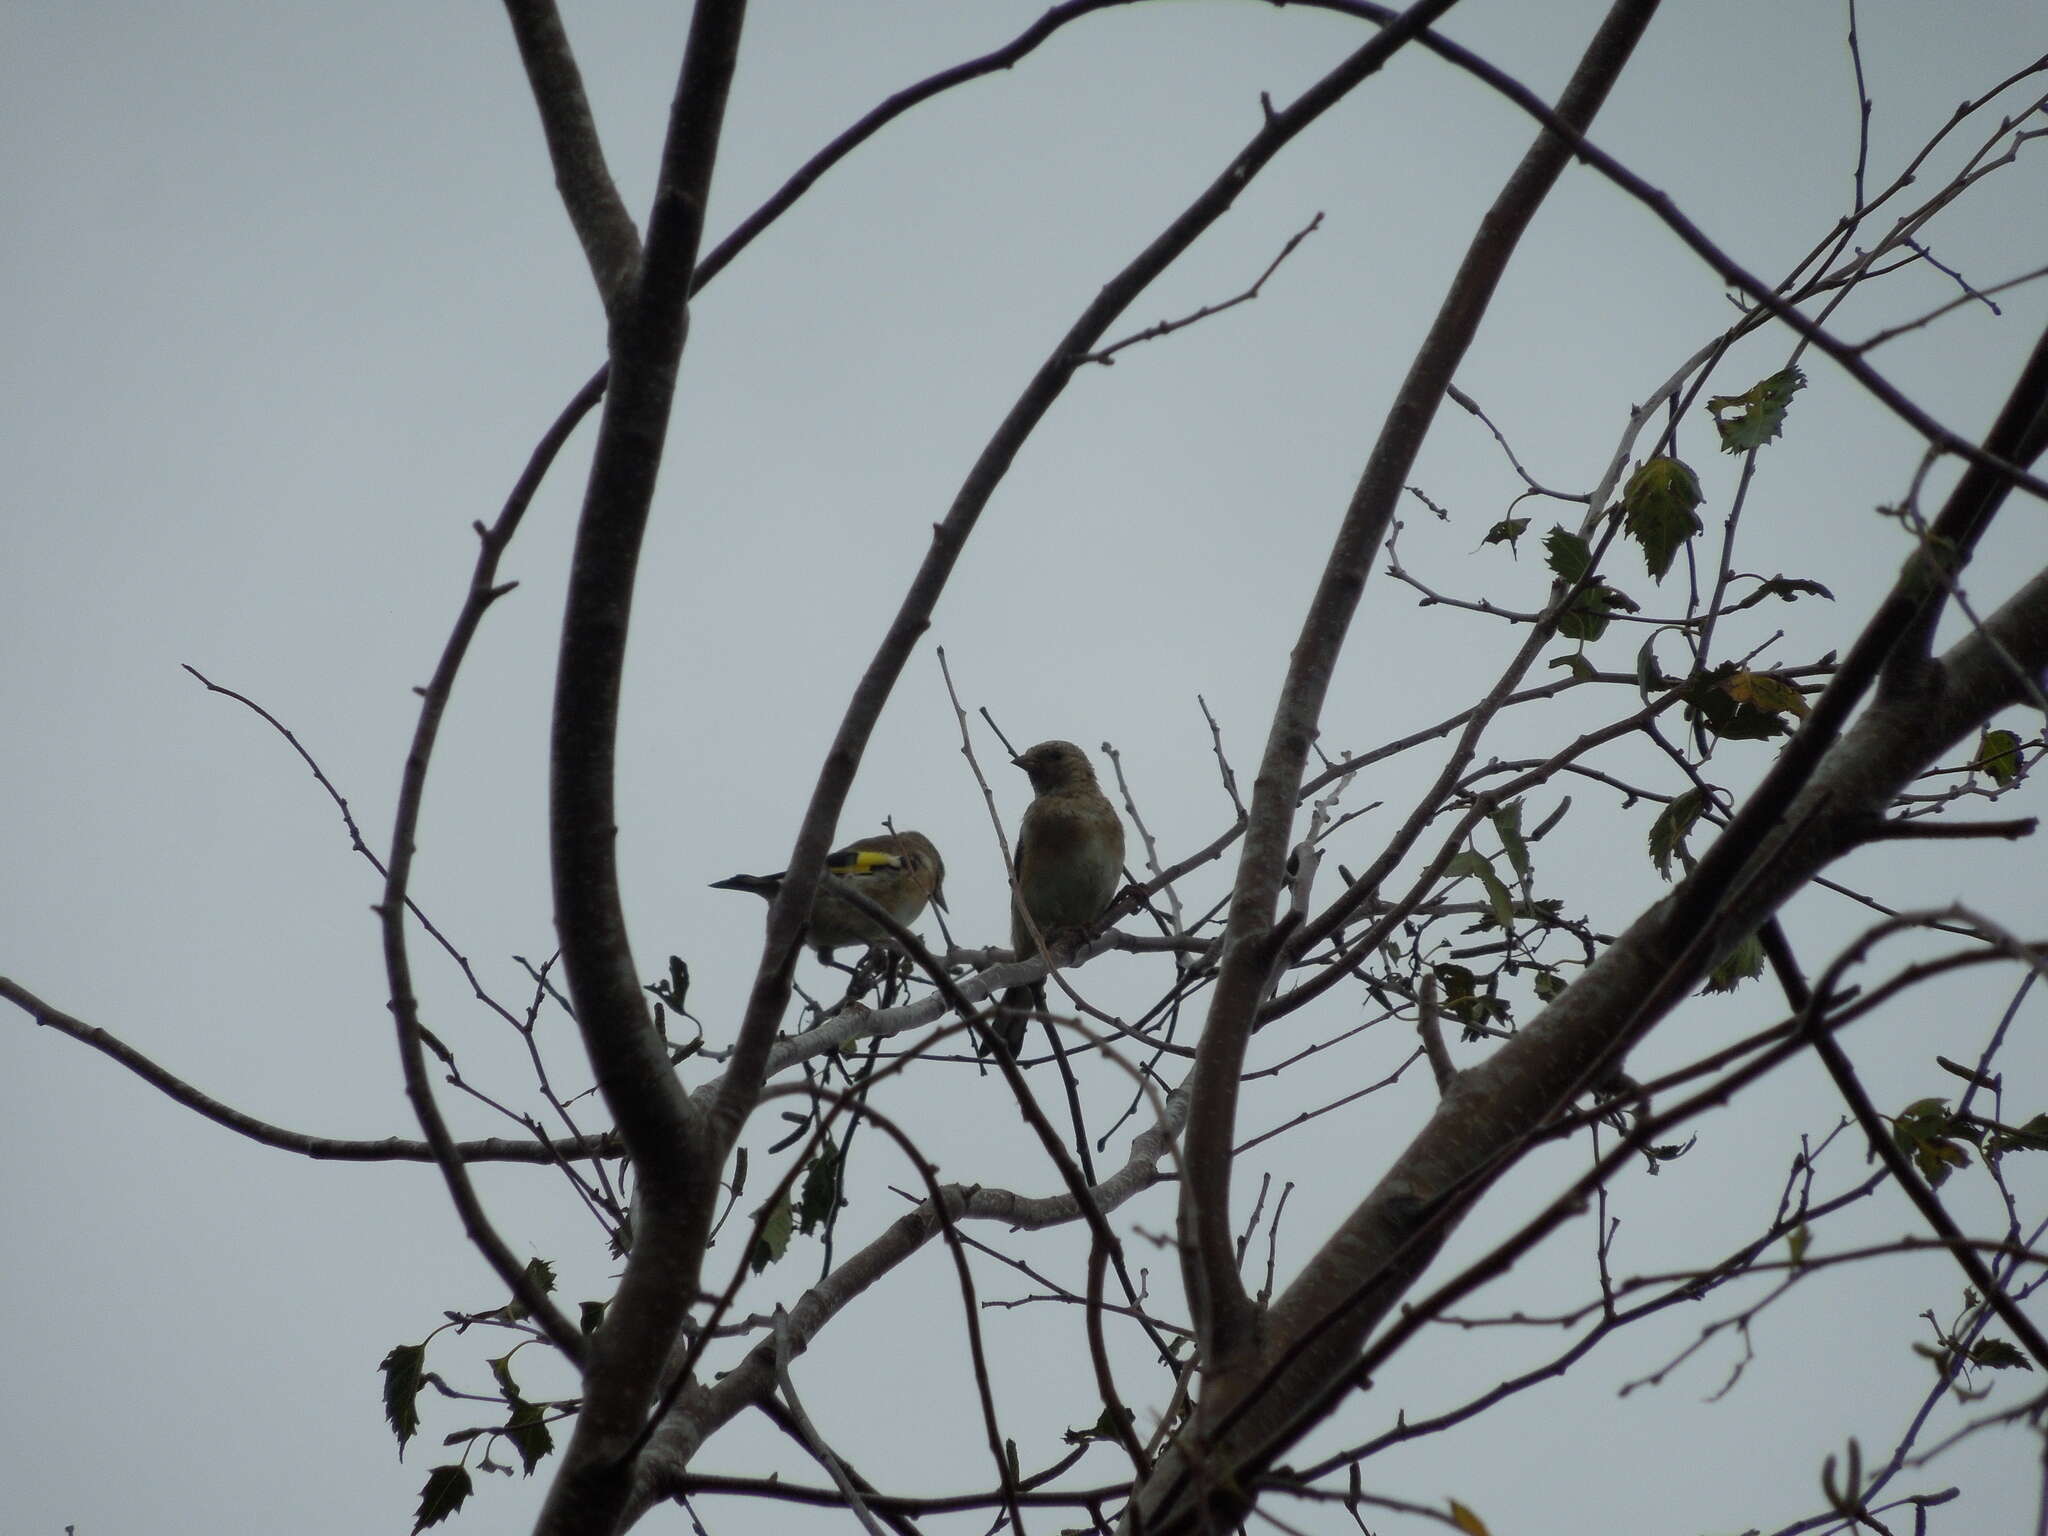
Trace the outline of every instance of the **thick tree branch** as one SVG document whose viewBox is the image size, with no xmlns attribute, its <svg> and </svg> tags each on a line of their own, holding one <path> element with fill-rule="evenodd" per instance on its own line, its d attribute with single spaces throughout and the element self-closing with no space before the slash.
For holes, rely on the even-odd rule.
<svg viewBox="0 0 2048 1536">
<path fill-rule="evenodd" d="M 1250 1305 L 1235 1264 L 1229 1194 L 1238 1089 L 1246 1047 L 1276 959 L 1274 915 L 1301 782 L 1332 673 L 1369 572 L 1427 430 L 1522 233 L 1570 158 L 1568 144 L 1545 130 L 1511 176 L 1485 217 L 1391 408 L 1348 507 L 1292 655 L 1254 788 L 1250 820 L 1232 898 L 1221 967 L 1194 1068 L 1180 1224 L 1182 1266 L 1205 1367 L 1204 1419 L 1228 1408 L 1255 1358 Z M 1656 8 L 1654 0 L 1621 0 L 1604 21 L 1560 100 L 1558 117 L 1579 130 L 1590 122 Z"/>
<path fill-rule="evenodd" d="M 505 6 L 538 111 L 563 204 L 582 246 L 607 315 L 615 317 L 638 270 L 641 253 L 639 233 L 609 173 L 575 56 L 553 0 L 505 0 Z"/>
<path fill-rule="evenodd" d="M 1243 1476 L 1290 1443 L 1334 1403 L 1333 1385 L 1352 1379 L 1359 1343 L 1425 1266 L 1464 1210 L 1521 1144 L 1572 1098 L 1602 1063 L 1685 996 L 1715 958 L 1853 843 L 1860 821 L 1990 716 L 2025 695 L 2007 656 L 2034 670 L 2048 665 L 2048 572 L 2043 572 L 1935 664 L 1940 681 L 1911 706 L 1875 704 L 1840 741 L 1782 819 L 1786 833 L 1740 889 L 1727 893 L 1704 927 L 1677 923 L 1701 867 L 1618 938 L 1568 992 L 1486 1060 L 1465 1071 L 1427 1125 L 1275 1303 L 1267 1321 L 1266 1357 L 1272 1371 L 1240 1405 L 1226 1446 L 1205 1449 L 1210 1461 Z"/>
<path fill-rule="evenodd" d="M 607 1319 L 590 1342 L 582 1411 L 538 1528 L 567 1536 L 615 1531 L 630 1477 L 620 1458 L 640 1432 L 670 1342 L 695 1295 L 719 1186 L 720 1147 L 689 1104 L 648 1014 L 627 938 L 617 879 L 614 773 L 619 702 L 637 562 L 658 473 L 688 321 L 687 303 L 745 10 L 743 0 L 700 0 L 695 7 L 669 122 L 644 254 L 630 295 L 613 307 L 608 394 L 576 538 L 563 626 L 551 741 L 550 841 L 555 911 L 568 985 L 593 1072 L 637 1169 L 635 1243 Z"/>
</svg>

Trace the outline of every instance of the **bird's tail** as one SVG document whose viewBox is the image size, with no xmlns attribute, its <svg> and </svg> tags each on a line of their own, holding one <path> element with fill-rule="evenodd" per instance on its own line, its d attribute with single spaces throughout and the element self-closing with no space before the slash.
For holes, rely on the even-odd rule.
<svg viewBox="0 0 2048 1536">
<path fill-rule="evenodd" d="M 1034 1013 L 1043 1010 L 1046 1005 L 1045 987 L 1040 984 L 1010 988 L 1002 994 L 996 1015 L 990 1022 L 990 1031 L 1014 1061 L 1020 1056 L 1028 1026 Z"/>
<path fill-rule="evenodd" d="M 710 888 L 746 891 L 772 901 L 782 880 L 782 875 L 758 876 L 741 874 L 710 883 Z"/>
</svg>

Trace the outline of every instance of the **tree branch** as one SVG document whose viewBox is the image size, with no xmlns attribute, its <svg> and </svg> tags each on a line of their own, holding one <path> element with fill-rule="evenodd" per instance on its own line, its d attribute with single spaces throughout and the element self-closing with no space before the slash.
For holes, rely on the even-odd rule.
<svg viewBox="0 0 2048 1536">
<path fill-rule="evenodd" d="M 753 1103 L 783 1009 L 802 927 L 842 805 L 877 717 L 919 636 L 983 508 L 1025 442 L 1107 327 L 1147 285 L 1232 206 L 1245 187 L 1287 143 L 1358 85 L 1455 0 L 1422 0 L 1395 25 L 1384 30 L 1272 118 L 1195 201 L 1100 291 L 1042 364 L 969 472 L 944 521 L 934 528 L 932 545 L 849 706 L 823 765 L 769 919 L 769 935 L 716 1112 L 721 1141 L 728 1144 Z"/>
<path fill-rule="evenodd" d="M 1725 282 L 1833 360 L 1877 400 L 1942 452 L 1956 454 L 1976 467 L 2048 499 L 2048 486 L 1991 446 L 1976 444 L 1932 417 L 1864 361 L 1861 347 L 1835 338 L 1778 291 L 1735 261 L 1678 209 L 1671 199 L 1590 141 L 1525 86 L 1497 66 L 1435 32 L 1425 32 L 1421 42 L 1439 56 L 1472 74 L 1565 140 L 1573 154 L 1643 204 Z M 1355 15 L 1384 24 L 1393 12 L 1368 0 L 1297 0 L 1302 3 Z M 2014 78 L 2048 66 L 2046 57 L 2015 73 Z"/>
<path fill-rule="evenodd" d="M 1517 242 L 1571 156 L 1568 143 L 1545 130 L 1527 153 L 1488 212 L 1401 387 L 1348 507 L 1292 655 L 1255 784 L 1250 820 L 1231 901 L 1222 961 L 1191 1080 L 1192 1098 L 1180 1222 L 1182 1268 L 1204 1360 L 1206 1387 L 1199 1409 L 1206 1423 L 1231 1404 L 1254 1363 L 1250 1305 L 1233 1258 L 1229 1189 L 1237 1096 L 1246 1047 L 1275 962 L 1274 917 L 1294 810 L 1331 675 L 1377 551 L 1438 405 L 1477 328 Z M 1590 122 L 1656 8 L 1654 0 L 1620 0 L 1600 27 L 1560 101 L 1559 118 L 1578 129 Z M 1419 5 L 1402 18 L 1427 23 Z"/>
<path fill-rule="evenodd" d="M 550 747 L 550 846 L 556 919 L 570 994 L 595 1077 L 636 1167 L 635 1244 L 604 1324 L 590 1340 L 582 1410 L 537 1528 L 554 1536 L 609 1535 L 616 1528 L 631 1474 L 618 1460 L 640 1432 L 668 1346 L 697 1291 L 704 1247 L 716 1207 L 723 1146 L 689 1104 L 648 1014 L 627 938 L 617 879 L 614 775 L 619 698 L 638 557 L 659 469 L 688 322 L 687 304 L 744 16 L 744 0 L 697 0 L 672 105 L 644 254 L 629 298 L 613 307 L 608 394 L 577 532 L 564 614 Z"/>
<path fill-rule="evenodd" d="M 420 712 L 403 770 L 378 914 L 389 996 L 407 1094 L 470 1239 L 550 1339 L 574 1363 L 584 1359 L 583 1336 L 533 1280 L 488 1220 L 438 1107 L 425 1067 L 422 1027 L 412 986 L 405 928 L 410 872 L 430 761 L 457 676 L 486 611 L 509 588 L 495 582 L 498 565 L 553 460 L 571 432 L 595 402 L 602 383 L 594 378 L 575 396 L 539 442 L 494 524 L 475 526 L 480 546 L 468 590 L 430 681 L 422 691 Z"/>
<path fill-rule="evenodd" d="M 0 977 L 0 997 L 22 1008 L 37 1025 L 49 1027 L 102 1053 L 181 1105 L 208 1120 L 257 1143 L 317 1160 L 368 1162 L 433 1162 L 438 1154 L 428 1142 L 395 1138 L 341 1139 L 300 1132 L 259 1119 L 209 1096 L 109 1032 L 71 1016 L 6 977 Z M 616 1136 L 593 1135 L 558 1141 L 491 1138 L 451 1143 L 451 1149 L 458 1162 L 508 1162 L 552 1165 L 560 1161 L 618 1156 L 622 1150 Z"/>
<path fill-rule="evenodd" d="M 1241 1407 L 1229 1441 L 1233 1456 L 1208 1447 L 1209 1460 L 1242 1476 L 1285 1447 L 1330 1408 L 1359 1369 L 1358 1343 L 1389 1310 L 1512 1153 L 1575 1095 L 1605 1061 L 1676 1005 L 1728 943 L 1754 928 L 1818 869 L 1852 845 L 1860 821 L 1987 718 L 2024 694 L 2006 654 L 2032 668 L 2048 665 L 2048 572 L 2041 573 L 1935 664 L 1941 683 L 1911 705 L 1878 703 L 1845 734 L 1783 817 L 1784 834 L 1739 889 L 1726 892 L 1704 928 L 1679 922 L 1705 863 L 1611 944 L 1567 992 L 1486 1060 L 1467 1070 L 1422 1131 L 1274 1304 L 1267 1320 L 1269 1374 Z M 1375 1346 L 1367 1361 L 1383 1359 L 1392 1338 L 1413 1332 L 1404 1321 Z M 1765 1057 L 1779 1059 L 1788 1045 L 1781 1041 Z"/>
<path fill-rule="evenodd" d="M 1031 1198 L 993 1187 L 945 1185 L 943 1213 L 928 1199 L 902 1216 L 803 1295 L 789 1310 L 788 1340 L 792 1353 L 801 1353 L 835 1315 L 920 1250 L 948 1221 L 989 1220 L 1020 1230 L 1038 1230 L 1084 1220 L 1087 1209 L 1072 1193 Z M 683 1488 L 695 1450 L 724 1424 L 774 1388 L 774 1341 L 766 1340 L 711 1385 L 686 1392 L 649 1441 L 639 1461 L 632 1511 L 641 1510 Z M 1088 1190 L 1090 1203 L 1101 1213 L 1114 1210 L 1161 1179 L 1160 1164 L 1170 1155 L 1187 1108 L 1184 1094 L 1169 1095 L 1164 1118 L 1133 1139 L 1126 1162 Z"/>
<path fill-rule="evenodd" d="M 640 235 L 610 176 L 574 53 L 553 0 L 503 0 L 540 117 L 561 198 L 584 252 L 606 314 L 616 319 L 640 265 Z"/>
</svg>

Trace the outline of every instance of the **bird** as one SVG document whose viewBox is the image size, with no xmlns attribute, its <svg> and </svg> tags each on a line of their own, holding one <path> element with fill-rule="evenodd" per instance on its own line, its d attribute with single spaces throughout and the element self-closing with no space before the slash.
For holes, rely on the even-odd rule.
<svg viewBox="0 0 2048 1536">
<path fill-rule="evenodd" d="M 1107 907 L 1121 880 L 1125 845 L 1123 828 L 1115 809 L 1099 787 L 1090 759 L 1078 746 L 1060 739 L 1040 742 L 1011 760 L 1028 774 L 1035 796 L 1020 821 L 1015 855 L 1016 891 L 1012 905 L 1012 941 L 1021 958 L 1038 953 L 1025 914 L 1045 938 L 1091 923 Z M 991 1029 L 1014 1059 L 1021 1049 L 1030 1010 L 1045 1008 L 1045 985 L 1041 982 L 1006 990 Z"/>
<path fill-rule="evenodd" d="M 861 838 L 829 854 L 809 912 L 807 940 L 822 960 L 829 961 L 833 949 L 856 944 L 875 946 L 889 943 L 889 934 L 869 916 L 835 893 L 840 889 L 858 892 L 907 927 L 923 913 L 928 901 L 947 911 L 942 889 L 945 871 L 941 856 L 931 840 L 920 833 L 908 831 Z M 711 888 L 747 891 L 773 901 L 787 872 L 770 875 L 737 875 L 711 883 Z"/>
</svg>

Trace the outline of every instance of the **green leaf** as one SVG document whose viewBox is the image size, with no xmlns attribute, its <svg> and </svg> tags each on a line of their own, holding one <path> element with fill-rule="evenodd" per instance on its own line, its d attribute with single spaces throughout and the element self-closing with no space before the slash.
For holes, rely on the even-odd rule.
<svg viewBox="0 0 2048 1536">
<path fill-rule="evenodd" d="M 420 1511 L 412 1523 L 415 1536 L 430 1526 L 437 1526 L 462 1507 L 469 1497 L 469 1468 L 465 1466 L 437 1466 L 426 1477 L 426 1487 L 420 1488 Z"/>
<path fill-rule="evenodd" d="M 672 953 L 668 958 L 669 968 L 666 979 L 646 985 L 646 989 L 679 1015 L 687 1016 L 686 1003 L 691 977 L 688 964 Z M 665 1028 L 661 1031 L 663 1039 L 667 1038 Z"/>
<path fill-rule="evenodd" d="M 847 1202 L 842 1197 L 842 1162 L 840 1149 L 829 1145 L 820 1150 L 807 1165 L 799 1199 L 799 1230 L 807 1236 L 826 1225 L 837 1210 Z"/>
<path fill-rule="evenodd" d="M 1605 631 L 1608 620 L 1604 597 L 1604 584 L 1594 582 L 1579 591 L 1557 621 L 1557 632 L 1562 638 L 1581 643 L 1597 640 Z"/>
<path fill-rule="evenodd" d="M 473 1491 L 469 1472 L 466 1467 L 456 1464 L 433 1468 L 422 1490 L 421 1501 L 412 1530 L 415 1536 L 419 1531 L 445 1520 L 458 1511 Z"/>
<path fill-rule="evenodd" d="M 1986 1153 L 1990 1156 L 2000 1156 L 2012 1150 L 2048 1150 L 2048 1114 L 2037 1114 L 2023 1125 L 2012 1130 L 1994 1132 L 1986 1144 Z"/>
<path fill-rule="evenodd" d="M 1685 689 L 1687 719 L 1725 740 L 1763 740 L 1786 734 L 1788 728 L 1782 717 L 1787 692 L 1797 694 L 1796 686 L 1771 676 L 1771 687 L 1759 687 L 1755 679 L 1769 675 L 1748 672 L 1732 665 L 1724 665 L 1693 679 Z M 1800 712 L 1804 711 L 1804 697 L 1799 695 Z"/>
<path fill-rule="evenodd" d="M 1512 1017 L 1504 1001 L 1483 988 L 1479 978 L 1466 967 L 1451 962 L 1431 967 L 1437 981 L 1441 1008 L 1444 1014 L 1466 1025 L 1483 1025 L 1497 1021 L 1504 1022 Z M 1463 1038 L 1470 1040 L 1481 1038 L 1468 1030 Z"/>
<path fill-rule="evenodd" d="M 1530 525 L 1531 520 L 1527 518 L 1508 518 L 1495 522 L 1482 540 L 1482 545 L 1505 543 L 1518 554 L 1518 540 Z"/>
<path fill-rule="evenodd" d="M 521 1457 L 525 1474 L 530 1477 L 538 1463 L 554 1450 L 552 1435 L 544 1420 L 546 1410 L 541 1404 L 521 1403 L 515 1406 L 503 1433 Z"/>
<path fill-rule="evenodd" d="M 1489 818 L 1520 883 L 1526 891 L 1532 876 L 1533 866 L 1526 841 L 1521 830 L 1522 800 L 1518 798 L 1493 810 Z"/>
<path fill-rule="evenodd" d="M 1704 527 L 1695 510 L 1703 498 L 1697 477 L 1680 459 L 1658 456 L 1647 461 L 1635 470 L 1623 492 L 1624 532 L 1640 546 L 1650 576 L 1659 583 L 1668 572 L 1677 550 Z"/>
<path fill-rule="evenodd" d="M 1534 973 L 1531 979 L 1533 990 L 1540 1001 L 1548 1003 L 1564 993 L 1568 985 L 1562 976 L 1551 970 L 1539 970 Z"/>
<path fill-rule="evenodd" d="M 1433 966 L 1432 971 L 1437 980 L 1440 1005 L 1445 1012 L 1461 1017 L 1468 1013 L 1476 998 L 1477 979 L 1469 968 L 1452 962 Z"/>
<path fill-rule="evenodd" d="M 1970 767 L 1987 774 L 1997 786 L 2004 789 L 2020 777 L 2020 740 L 2013 731 L 2002 730 L 1985 730 Z"/>
<path fill-rule="evenodd" d="M 1445 865 L 1444 874 L 1448 880 L 1477 876 L 1484 872 L 1490 872 L 1491 865 L 1484 855 L 1468 847 L 1452 857 Z"/>
<path fill-rule="evenodd" d="M 1514 918 L 1514 905 L 1512 893 L 1489 864 L 1479 878 L 1487 893 L 1492 909 L 1493 919 L 1504 932 L 1512 933 Z"/>
<path fill-rule="evenodd" d="M 579 1326 L 580 1332 L 586 1336 L 593 1334 L 602 1326 L 608 1304 L 603 1301 L 585 1301 L 580 1304 Z"/>
<path fill-rule="evenodd" d="M 417 1397 L 424 1385 L 424 1359 L 426 1345 L 422 1344 L 394 1346 L 378 1367 L 384 1375 L 383 1398 L 385 1415 L 398 1441 L 401 1459 L 407 1442 L 418 1429 Z"/>
<path fill-rule="evenodd" d="M 1797 686 L 1771 673 L 1759 673 L 1743 669 L 1735 672 L 1721 684 L 1722 689 L 1739 704 L 1745 704 L 1759 710 L 1774 713 L 1788 713 L 1803 718 L 1810 712 L 1803 694 Z"/>
<path fill-rule="evenodd" d="M 1969 1166 L 1969 1155 L 1949 1133 L 1953 1129 L 1945 1098 L 1925 1098 L 1910 1105 L 1893 1119 L 1893 1141 L 1902 1153 L 1907 1154 L 1932 1187 L 1939 1188 L 1956 1168 Z"/>
<path fill-rule="evenodd" d="M 1512 896 L 1488 859 L 1476 850 L 1467 848 L 1446 864 L 1445 873 L 1449 878 L 1476 877 L 1485 888 L 1495 922 L 1505 931 L 1512 931 L 1513 913 Z"/>
<path fill-rule="evenodd" d="M 1590 549 L 1585 540 L 1557 525 L 1545 536 L 1546 564 L 1551 571 L 1567 583 L 1577 582 L 1590 569 L 1591 561 Z"/>
<path fill-rule="evenodd" d="M 1488 1527 L 1472 1510 L 1455 1499 L 1447 1499 L 1452 1524 L 1467 1536 L 1491 1536 Z"/>
<path fill-rule="evenodd" d="M 1068 1444 L 1082 1444 L 1097 1441 L 1113 1441 L 1119 1438 L 1117 1419 L 1110 1408 L 1106 1407 L 1095 1422 L 1083 1428 L 1069 1428 L 1063 1432 L 1063 1439 Z M 1126 1407 L 1120 1416 L 1126 1429 L 1135 1426 L 1135 1413 Z"/>
<path fill-rule="evenodd" d="M 522 1396 L 512 1375 L 510 1367 L 512 1351 L 503 1356 L 486 1360 L 501 1393 L 508 1403 L 516 1404 L 522 1400 Z"/>
<path fill-rule="evenodd" d="M 1612 614 L 1619 612 L 1639 612 L 1639 605 L 1619 590 L 1596 580 L 1582 588 L 1558 621 L 1557 632 L 1561 637 L 1582 642 L 1596 641 L 1604 633 Z"/>
<path fill-rule="evenodd" d="M 1778 575 L 1763 581 L 1760 586 L 1745 599 L 1742 607 L 1768 596 L 1775 596 L 1786 602 L 1793 602 L 1803 595 L 1818 596 L 1829 601 L 1834 601 L 1834 595 L 1830 589 L 1815 581 Z"/>
<path fill-rule="evenodd" d="M 1806 378 L 1795 366 L 1773 374 L 1740 395 L 1710 397 L 1706 407 L 1714 419 L 1724 452 L 1739 453 L 1759 448 L 1774 440 L 1781 432 L 1792 395 L 1805 386 Z"/>
<path fill-rule="evenodd" d="M 1741 941 L 1713 969 L 1701 995 L 1731 992 L 1744 981 L 1754 979 L 1763 973 L 1766 958 L 1760 938 L 1754 932 Z"/>
<path fill-rule="evenodd" d="M 1697 1141 L 1697 1135 L 1680 1144 L 1658 1144 L 1646 1146 L 1642 1149 L 1650 1161 L 1649 1173 L 1656 1174 L 1660 1172 L 1662 1163 L 1678 1160 L 1692 1150 Z"/>
<path fill-rule="evenodd" d="M 1969 1349 L 1968 1356 L 1973 1364 L 1994 1369 L 2018 1369 L 2031 1371 L 2033 1366 L 2026 1356 L 2009 1341 L 1998 1338 L 1982 1338 Z"/>
<path fill-rule="evenodd" d="M 1639 650 L 1636 665 L 1636 680 L 1639 692 L 1645 700 L 1669 686 L 1671 680 L 1665 677 L 1656 659 L 1655 650 L 1656 641 L 1660 631 L 1653 630 Z"/>
<path fill-rule="evenodd" d="M 1809 1227 L 1803 1222 L 1789 1232 L 1787 1238 L 1790 1262 L 1795 1268 L 1802 1267 L 1811 1242 L 1811 1233 Z"/>
<path fill-rule="evenodd" d="M 749 1263 L 754 1273 L 760 1273 L 783 1257 L 789 1245 L 793 1228 L 793 1210 L 786 1190 L 767 1212 L 749 1255 Z"/>
<path fill-rule="evenodd" d="M 523 1271 L 523 1277 L 544 1295 L 552 1293 L 556 1285 L 556 1277 L 553 1265 L 545 1259 L 536 1258 L 529 1261 Z M 516 1297 L 495 1314 L 509 1321 L 518 1321 L 529 1316 L 529 1309 Z"/>
<path fill-rule="evenodd" d="M 1684 846 L 1686 838 L 1705 808 L 1705 796 L 1696 786 L 1674 798 L 1653 822 L 1648 838 L 1649 852 L 1660 875 L 1667 880 L 1672 879 L 1671 866 L 1673 858 Z"/>
<path fill-rule="evenodd" d="M 1937 1138 L 1916 1144 L 1913 1156 L 1916 1165 L 1932 1187 L 1939 1188 L 1955 1169 L 1969 1166 L 1970 1158 L 1960 1143 L 1948 1138 Z"/>
<path fill-rule="evenodd" d="M 1935 1097 L 1915 1101 L 1894 1118 L 1894 1138 L 1901 1151 L 1910 1151 L 1912 1138 L 1917 1135 L 1937 1134 L 1946 1129 L 1948 1118 L 1946 1111 L 1947 1099 Z"/>
<path fill-rule="evenodd" d="M 1549 659 L 1547 666 L 1567 669 L 1577 681 L 1597 681 L 1597 671 L 1583 655 L 1574 652 Z"/>
</svg>

